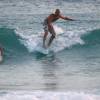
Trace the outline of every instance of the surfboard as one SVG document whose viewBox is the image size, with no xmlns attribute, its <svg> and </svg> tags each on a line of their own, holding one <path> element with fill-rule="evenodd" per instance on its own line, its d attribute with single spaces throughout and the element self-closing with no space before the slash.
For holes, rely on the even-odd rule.
<svg viewBox="0 0 100 100">
<path fill-rule="evenodd" d="M 49 54 L 49 49 L 47 48 L 43 48 L 42 46 L 38 46 L 37 48 L 36 46 L 36 51 L 38 52 L 46 55 Z"/>
</svg>

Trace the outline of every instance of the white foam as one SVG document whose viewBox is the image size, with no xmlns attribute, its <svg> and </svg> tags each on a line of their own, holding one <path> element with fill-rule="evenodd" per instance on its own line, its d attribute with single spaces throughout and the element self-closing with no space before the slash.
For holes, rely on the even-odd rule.
<svg viewBox="0 0 100 100">
<path fill-rule="evenodd" d="M 1 94 L 3 95 L 0 95 L 0 100 L 100 100 L 100 96 L 98 95 L 88 94 L 81 92 L 77 93 L 79 92 L 49 92 L 45 91 L 47 92 L 43 91 L 38 91 L 32 92 L 28 91 L 30 92 L 26 91 L 22 91 L 10 92 L 11 91 L 8 92 L 4 94 L 5 93 L 0 93 Z"/>
<path fill-rule="evenodd" d="M 61 27 L 59 27 L 56 25 L 54 25 L 54 28 L 57 34 L 61 34 L 65 32 L 64 31 Z"/>
<path fill-rule="evenodd" d="M 78 31 L 73 30 L 75 31 L 66 31 L 66 32 L 61 28 L 55 25 L 54 24 L 54 28 L 57 34 L 56 37 L 51 45 L 49 49 L 52 51 L 57 52 L 63 50 L 64 48 L 68 48 L 72 46 L 78 44 L 82 44 L 80 45 L 84 44 L 84 42 L 81 38 L 81 34 L 76 34 L 74 33 L 76 32 L 78 33 Z M 41 32 L 37 34 L 30 34 L 29 36 L 23 35 L 26 33 L 24 32 L 20 31 L 19 32 L 17 28 L 16 33 L 22 38 L 20 39 L 21 43 L 25 45 L 29 52 L 34 52 L 36 50 L 37 46 L 42 46 L 43 42 L 43 34 L 40 34 L 44 32 Z M 51 35 L 50 33 L 47 40 L 49 40 L 49 38 Z M 48 44 L 48 41 L 47 42 Z"/>
</svg>

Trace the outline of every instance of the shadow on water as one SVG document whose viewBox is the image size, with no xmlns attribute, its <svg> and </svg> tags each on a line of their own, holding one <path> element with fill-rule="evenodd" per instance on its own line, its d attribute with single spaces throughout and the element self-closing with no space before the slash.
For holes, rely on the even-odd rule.
<svg viewBox="0 0 100 100">
<path fill-rule="evenodd" d="M 51 59 L 52 61 L 55 57 L 54 58 L 55 54 L 56 53 L 51 52 L 48 54 L 44 54 L 39 52 L 35 52 L 31 54 L 34 55 L 35 59 L 37 60 L 41 60 L 46 58 L 50 60 Z"/>
<path fill-rule="evenodd" d="M 55 72 L 56 71 L 58 67 L 54 65 L 56 64 L 55 63 L 51 61 L 46 63 L 49 63 L 48 66 L 46 66 L 47 64 L 46 65 L 42 67 L 43 71 L 44 85 L 44 90 L 57 90 L 58 80 L 58 78 Z"/>
<path fill-rule="evenodd" d="M 35 52 L 31 54 L 34 55 L 35 55 L 35 59 L 40 60 L 45 57 L 48 55 L 46 55 L 38 52 Z"/>
<path fill-rule="evenodd" d="M 56 73 L 57 70 L 59 70 L 59 63 L 60 61 L 57 57 L 56 59 L 56 54 L 52 53 L 53 54 L 45 55 L 41 55 L 41 61 L 42 65 L 41 70 L 42 68 L 43 81 L 44 79 L 43 85 L 44 85 L 43 89 L 46 90 L 57 90 L 58 88 L 59 80 L 58 82 L 58 77 Z"/>
<path fill-rule="evenodd" d="M 43 82 L 42 85 L 43 85 L 42 89 L 45 90 L 57 90 L 58 88 L 58 75 L 57 77 L 56 72 L 58 69 L 59 65 L 58 65 L 60 61 L 59 60 L 56 56 L 56 54 L 55 53 L 51 53 L 47 55 L 40 53 L 36 52 L 33 54 L 32 52 L 32 55 L 34 55 L 35 59 L 40 62 L 38 63 L 41 63 L 41 75 L 43 79 L 42 78 Z"/>
</svg>

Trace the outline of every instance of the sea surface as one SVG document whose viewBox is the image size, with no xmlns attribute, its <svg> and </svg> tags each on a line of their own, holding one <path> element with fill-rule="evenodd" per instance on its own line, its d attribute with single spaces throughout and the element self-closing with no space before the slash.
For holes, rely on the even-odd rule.
<svg viewBox="0 0 100 100">
<path fill-rule="evenodd" d="M 0 100 L 100 100 L 100 1 L 98 0 L 40 0 L 0 0 L 0 45 L 3 49 L 3 61 L 0 65 Z M 43 22 L 46 17 L 50 14 L 54 12 L 58 7 L 61 11 L 61 14 L 69 17 L 75 19 L 75 21 L 66 21 L 61 19 L 54 23 L 53 24 L 57 35 L 50 48 L 49 48 L 51 52 L 46 55 L 38 52 L 36 48 L 42 45 L 43 33 Z M 48 37 L 47 41 L 50 38 Z"/>
</svg>

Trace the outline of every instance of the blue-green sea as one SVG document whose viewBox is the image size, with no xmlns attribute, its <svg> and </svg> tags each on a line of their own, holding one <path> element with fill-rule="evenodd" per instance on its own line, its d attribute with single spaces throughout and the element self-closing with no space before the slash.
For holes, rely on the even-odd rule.
<svg viewBox="0 0 100 100">
<path fill-rule="evenodd" d="M 100 100 L 100 0 L 87 0 L 89 1 L 83 0 L 1 0 L 0 3 L 0 45 L 3 49 L 3 62 L 0 63 L 0 100 Z M 58 7 L 61 11 L 61 15 L 70 17 L 76 20 L 74 21 L 66 21 L 61 19 L 54 23 L 53 24 L 57 35 L 50 47 L 51 52 L 46 55 L 38 52 L 36 48 L 42 45 L 43 35 L 43 21 L 49 14 L 54 13 Z M 48 38 L 47 41 L 48 43 Z"/>
</svg>

